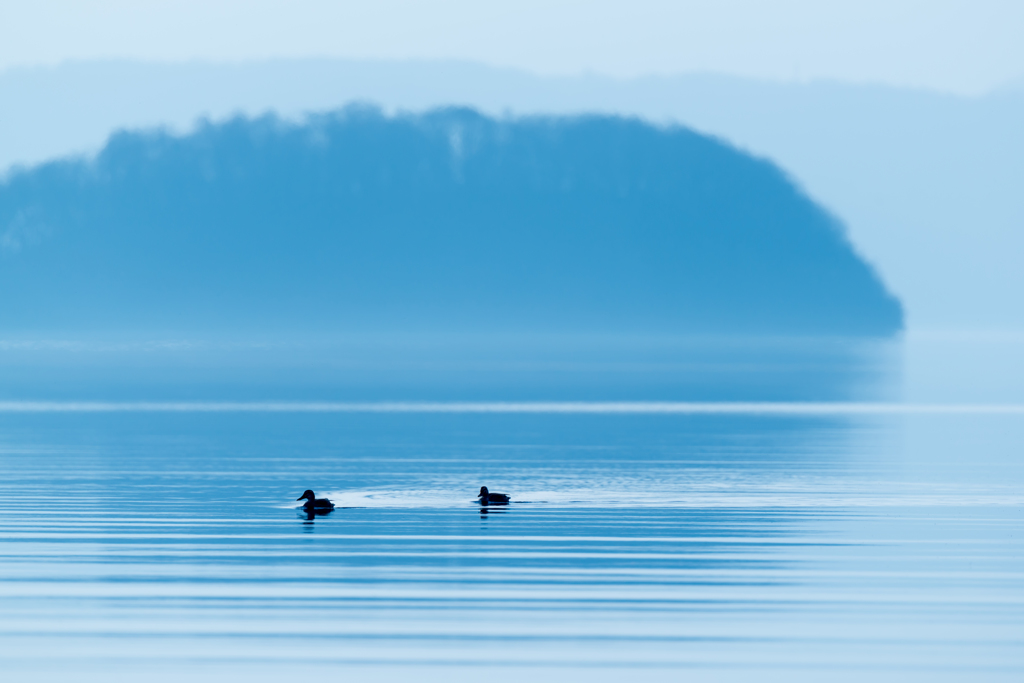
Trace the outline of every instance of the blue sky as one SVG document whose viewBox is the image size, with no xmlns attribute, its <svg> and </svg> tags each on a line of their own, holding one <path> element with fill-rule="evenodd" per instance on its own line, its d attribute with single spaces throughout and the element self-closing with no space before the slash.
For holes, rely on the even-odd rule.
<svg viewBox="0 0 1024 683">
<path fill-rule="evenodd" d="M 827 79 L 925 88 L 976 95 L 1024 76 L 1024 4 L 1015 0 L 683 0 L 578 1 L 517 0 L 513 2 L 376 0 L 372 2 L 253 0 L 149 0 L 37 0 L 30 3 L 4 3 L 0 11 L 0 68 L 96 59 L 121 58 L 149 61 L 238 61 L 306 57 L 413 60 L 455 59 L 520 69 L 543 75 L 569 75 L 589 72 L 620 77 L 702 71 L 773 80 Z"/>
</svg>

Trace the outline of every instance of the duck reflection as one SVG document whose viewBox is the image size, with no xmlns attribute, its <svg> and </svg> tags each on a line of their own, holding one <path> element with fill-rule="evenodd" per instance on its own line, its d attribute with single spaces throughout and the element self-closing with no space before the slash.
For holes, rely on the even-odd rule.
<svg viewBox="0 0 1024 683">
<path fill-rule="evenodd" d="M 308 524 L 310 524 L 318 517 L 323 517 L 332 513 L 334 509 L 319 509 L 303 508 L 298 511 L 298 517 L 303 520 Z"/>
</svg>

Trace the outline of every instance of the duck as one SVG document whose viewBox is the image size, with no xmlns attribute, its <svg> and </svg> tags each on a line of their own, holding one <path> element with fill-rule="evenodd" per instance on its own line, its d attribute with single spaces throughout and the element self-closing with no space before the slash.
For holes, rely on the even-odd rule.
<svg viewBox="0 0 1024 683">
<path fill-rule="evenodd" d="M 491 493 L 486 486 L 482 486 L 478 498 L 480 503 L 485 505 L 488 504 L 508 504 L 511 500 L 509 495 L 502 493 Z"/>
<path fill-rule="evenodd" d="M 323 498 L 317 499 L 313 490 L 306 490 L 297 500 L 306 500 L 306 503 L 302 507 L 308 511 L 313 510 L 320 511 L 333 510 L 335 506 L 329 499 Z"/>
</svg>

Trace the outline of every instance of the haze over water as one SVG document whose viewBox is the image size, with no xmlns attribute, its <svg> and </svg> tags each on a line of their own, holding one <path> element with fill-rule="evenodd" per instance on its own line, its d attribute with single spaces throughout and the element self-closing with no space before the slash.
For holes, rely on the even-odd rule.
<svg viewBox="0 0 1024 683">
<path fill-rule="evenodd" d="M 890 353 L 834 356 L 743 352 L 713 363 L 701 356 L 704 378 L 693 382 L 695 364 L 656 362 L 628 369 L 592 358 L 559 375 L 556 362 L 538 363 L 559 387 L 545 392 L 542 371 L 516 383 L 493 362 L 464 369 L 465 382 L 429 387 L 429 372 L 415 376 L 404 394 L 393 377 L 389 397 L 348 390 L 292 390 L 331 404 L 333 410 L 194 410 L 243 392 L 208 389 L 189 404 L 164 376 L 146 375 L 129 388 L 70 383 L 5 403 L 0 416 L 0 594 L 0 668 L 13 675 L 68 680 L 275 680 L 312 675 L 360 680 L 466 680 L 487 677 L 614 680 L 646 675 L 705 680 L 1018 680 L 1024 668 L 1021 459 L 1024 418 L 1014 382 L 998 371 L 1012 365 L 1016 346 L 959 345 L 951 355 L 908 342 L 902 363 Z M 732 413 L 654 412 L 637 402 L 644 398 L 732 406 Z M 310 521 L 293 500 L 309 487 L 339 503 L 339 510 Z M 513 505 L 482 511 L 472 500 L 481 484 L 513 494 Z M 178 410 L 137 410 L 140 396 L 178 401 Z M 88 395 L 119 401 L 119 410 L 92 401 L 87 412 L 67 409 Z M 627 409 L 581 414 L 596 401 L 613 401 Z M 383 412 L 367 410 L 386 398 L 412 400 Z M 530 412 L 509 412 L 508 401 L 533 407 Z M 921 412 L 936 402 L 948 406 L 944 414 Z M 835 409 L 816 414 L 823 399 Z"/>
</svg>

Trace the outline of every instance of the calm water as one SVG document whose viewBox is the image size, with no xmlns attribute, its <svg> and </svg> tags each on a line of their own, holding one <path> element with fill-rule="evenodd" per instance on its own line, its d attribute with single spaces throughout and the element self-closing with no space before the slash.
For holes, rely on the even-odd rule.
<svg viewBox="0 0 1024 683">
<path fill-rule="evenodd" d="M 9 676 L 61 680 L 280 680 L 315 675 L 347 680 L 466 680 L 493 677 L 621 681 L 642 675 L 711 680 L 1022 680 L 1024 670 L 1024 413 L 955 412 L 944 414 L 678 414 L 263 412 L 19 412 L 8 405 L 0 413 L 0 666 Z M 307 487 L 334 498 L 340 509 L 309 521 L 293 500 Z M 472 501 L 480 484 L 513 494 L 515 504 L 483 513 Z M 1012 388 L 996 402 L 1012 406 Z"/>
</svg>

